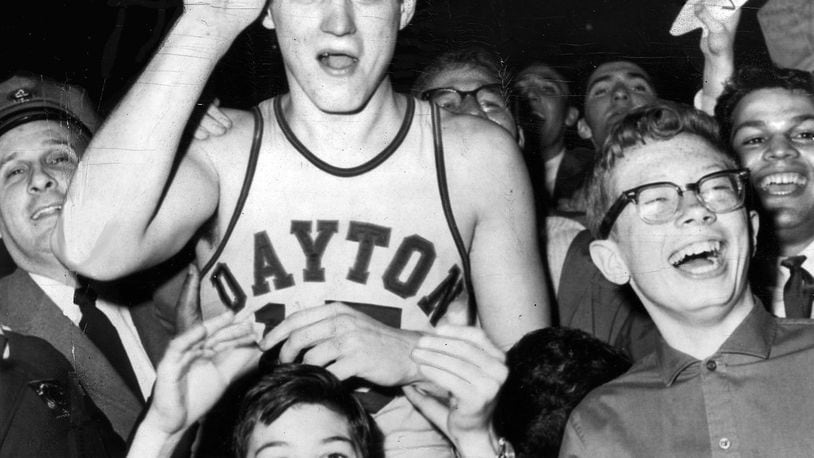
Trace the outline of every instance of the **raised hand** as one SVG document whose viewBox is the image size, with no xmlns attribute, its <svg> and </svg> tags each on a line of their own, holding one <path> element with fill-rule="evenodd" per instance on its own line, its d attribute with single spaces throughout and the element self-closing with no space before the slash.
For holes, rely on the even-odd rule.
<svg viewBox="0 0 814 458">
<path fill-rule="evenodd" d="M 216 137 L 224 135 L 232 126 L 232 121 L 224 112 L 220 110 L 220 102 L 216 97 L 208 107 L 206 112 L 202 118 L 194 133 L 195 140 L 204 140 L 210 137 Z"/>
<path fill-rule="evenodd" d="M 303 362 L 324 367 L 341 380 L 355 376 L 383 386 L 400 386 L 418 380 L 417 368 L 410 358 L 410 353 L 421 334 L 390 327 L 341 303 L 331 303 L 299 311 L 291 315 L 267 334 L 260 344 L 265 351 L 284 341 L 280 351 L 280 361 L 285 363 L 295 361 L 300 353 L 304 351 Z"/>
<path fill-rule="evenodd" d="M 268 0 L 184 0 L 184 12 L 183 17 L 199 21 L 216 35 L 232 39 L 259 18 Z"/>
<path fill-rule="evenodd" d="M 151 404 L 143 422 L 139 427 L 129 453 L 133 457 L 148 457 L 169 456 L 185 430 L 203 416 L 219 399 L 232 381 L 255 365 L 261 354 L 256 347 L 251 322 L 237 322 L 230 311 L 192 328 L 175 338 L 170 344 L 157 370 L 157 375 Z"/>
<path fill-rule="evenodd" d="M 722 21 L 716 18 L 710 10 L 710 6 L 703 2 L 699 2 L 695 7 L 695 13 L 698 18 L 703 24 L 700 47 L 705 56 L 712 56 L 729 57 L 733 57 L 734 40 L 735 34 L 741 13 L 741 9 L 737 9 L 734 14 Z"/>
<path fill-rule="evenodd" d="M 696 96 L 694 106 L 713 116 L 717 99 L 723 91 L 726 82 L 731 76 L 734 71 L 734 43 L 737 26 L 741 13 L 740 8 L 725 20 L 717 19 L 705 2 L 699 2 L 695 7 L 694 12 L 703 25 L 700 43 L 700 48 L 704 56 L 703 89 Z"/>
<path fill-rule="evenodd" d="M 436 334 L 422 337 L 411 355 L 424 378 L 450 393 L 445 400 L 414 386 L 404 386 L 406 396 L 422 413 L 452 440 L 462 457 L 496 456 L 498 448 L 498 442 L 492 426 L 492 418 L 498 393 L 508 374 L 508 370 L 505 364 L 505 354 L 493 344 L 480 328 L 461 326 L 443 326 L 436 329 Z"/>
</svg>

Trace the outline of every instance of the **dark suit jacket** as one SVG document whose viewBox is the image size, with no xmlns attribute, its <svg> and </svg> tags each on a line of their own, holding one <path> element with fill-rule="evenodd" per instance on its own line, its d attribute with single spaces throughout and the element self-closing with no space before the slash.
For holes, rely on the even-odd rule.
<svg viewBox="0 0 814 458">
<path fill-rule="evenodd" d="M 582 185 L 592 169 L 594 157 L 594 150 L 578 147 L 565 151 L 557 172 L 553 196 L 549 196 L 545 187 L 545 163 L 541 158 L 534 156 L 528 159 L 528 166 L 532 183 L 538 215 L 542 218 L 556 208 L 559 201 L 570 199 Z"/>
<path fill-rule="evenodd" d="M 0 457 L 112 458 L 124 456 L 126 451 L 124 442 L 113 430 L 110 424 L 100 411 L 95 407 L 78 384 L 73 368 L 64 357 L 43 339 L 7 331 L 0 338 L 0 354 L 3 354 L 3 345 L 7 345 L 9 356 L 0 360 Z"/>
<path fill-rule="evenodd" d="M 593 150 L 580 147 L 570 149 L 565 152 L 557 172 L 552 202 L 552 206 L 556 204 L 561 199 L 569 199 L 580 188 L 590 173 L 592 169 L 595 153 Z"/>
<path fill-rule="evenodd" d="M 134 394 L 95 345 L 75 326 L 47 296 L 27 273 L 19 269 L 12 274 L 0 280 L 0 322 L 17 332 L 42 338 L 63 354 L 68 361 L 72 363 L 82 385 L 98 408 L 105 414 L 116 432 L 124 439 L 128 438 L 143 408 L 143 403 L 139 394 Z M 170 338 L 169 334 L 156 317 L 151 303 L 144 303 L 131 307 L 131 315 L 145 349 L 153 364 L 157 365 Z"/>
</svg>

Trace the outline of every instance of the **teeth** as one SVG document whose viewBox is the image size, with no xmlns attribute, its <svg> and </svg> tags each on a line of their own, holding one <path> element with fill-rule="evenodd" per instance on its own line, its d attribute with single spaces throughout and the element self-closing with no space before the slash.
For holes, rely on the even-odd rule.
<svg viewBox="0 0 814 458">
<path fill-rule="evenodd" d="M 716 257 L 720 251 L 721 245 L 720 241 L 709 240 L 709 241 L 696 242 L 685 247 L 670 256 L 669 261 L 673 266 L 677 267 L 689 258 L 689 257 L 701 254 L 708 253 Z"/>
<path fill-rule="evenodd" d="M 37 220 L 42 217 L 55 213 L 60 212 L 62 208 L 62 205 L 53 205 L 51 206 L 45 207 L 35 212 L 32 216 L 32 220 Z"/>
<path fill-rule="evenodd" d="M 804 186 L 807 182 L 806 177 L 798 173 L 777 173 L 765 177 L 760 181 L 759 186 L 765 191 L 770 185 L 783 185 L 792 184 L 800 186 Z"/>
</svg>

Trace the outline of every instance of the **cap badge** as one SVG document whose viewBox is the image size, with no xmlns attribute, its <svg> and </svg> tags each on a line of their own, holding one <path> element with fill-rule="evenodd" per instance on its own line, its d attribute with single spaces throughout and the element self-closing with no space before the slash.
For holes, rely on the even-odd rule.
<svg viewBox="0 0 814 458">
<path fill-rule="evenodd" d="M 29 90 L 24 88 L 20 88 L 10 94 L 9 99 L 14 102 L 19 103 L 25 102 L 31 99 L 32 94 Z"/>
</svg>

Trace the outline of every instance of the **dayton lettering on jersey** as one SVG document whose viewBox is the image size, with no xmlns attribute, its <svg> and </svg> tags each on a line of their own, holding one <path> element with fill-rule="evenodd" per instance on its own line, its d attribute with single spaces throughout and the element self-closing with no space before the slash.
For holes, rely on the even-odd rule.
<svg viewBox="0 0 814 458">
<path fill-rule="evenodd" d="M 365 222 L 351 221 L 343 241 L 338 242 L 339 222 L 335 220 L 317 220 L 315 225 L 310 221 L 293 220 L 289 232 L 297 241 L 302 251 L 304 263 L 301 278 L 295 278 L 294 260 L 281 260 L 265 230 L 254 233 L 253 279 L 236 279 L 227 263 L 218 263 L 210 276 L 222 303 L 235 312 L 245 307 L 249 291 L 255 298 L 277 290 L 296 287 L 297 282 L 326 282 L 325 269 L 322 264 L 323 256 L 330 243 L 356 243 L 355 258 L 348 261 L 347 281 L 363 284 L 373 281 L 369 269 L 374 250 L 395 247 L 391 237 L 391 228 Z M 405 237 L 400 241 L 386 268 L 380 275 L 383 288 L 404 300 L 416 296 L 436 260 L 436 252 L 433 243 L 416 234 Z M 445 278 L 427 294 L 415 302 L 433 326 L 443 316 L 450 303 L 463 291 L 464 283 L 460 266 L 453 265 Z M 401 327 L 401 308 L 344 301 L 348 305 L 392 327 Z M 255 312 L 255 321 L 265 324 L 265 334 L 286 316 L 285 304 L 268 303 Z M 296 268 L 300 267 L 303 260 L 296 260 Z M 329 298 L 325 298 L 325 303 L 334 302 Z"/>
</svg>

